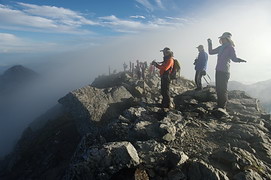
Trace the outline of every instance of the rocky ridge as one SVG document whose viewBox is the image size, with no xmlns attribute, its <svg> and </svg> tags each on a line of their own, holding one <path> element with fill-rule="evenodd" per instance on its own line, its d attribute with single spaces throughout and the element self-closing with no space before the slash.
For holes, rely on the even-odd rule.
<svg viewBox="0 0 271 180">
<path fill-rule="evenodd" d="M 171 97 L 175 104 L 175 109 L 168 111 L 164 111 L 158 106 L 161 101 L 160 88 L 160 80 L 158 76 L 152 76 L 144 81 L 132 78 L 129 73 L 121 73 L 113 75 L 97 77 L 92 84 L 73 91 L 59 100 L 62 105 L 62 110 L 58 117 L 49 120 L 37 129 L 29 127 L 24 133 L 13 152 L 1 162 L 0 179 L 45 179 L 95 179 L 99 180 L 114 179 L 130 179 L 199 180 L 216 180 L 271 179 L 271 144 L 270 135 L 271 123 L 270 114 L 265 113 L 258 100 L 249 96 L 243 91 L 229 91 L 229 101 L 226 113 L 222 110 L 213 110 L 216 104 L 216 96 L 214 87 L 207 87 L 200 91 L 194 91 L 194 83 L 181 77 L 173 81 L 171 88 Z"/>
</svg>

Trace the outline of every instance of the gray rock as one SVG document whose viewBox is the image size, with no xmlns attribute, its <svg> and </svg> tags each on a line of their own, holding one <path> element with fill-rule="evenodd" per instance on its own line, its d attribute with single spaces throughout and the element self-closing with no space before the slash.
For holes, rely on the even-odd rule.
<svg viewBox="0 0 271 180">
<path fill-rule="evenodd" d="M 132 131 L 135 131 L 130 133 L 134 133 L 130 135 L 135 136 L 131 139 L 144 140 L 148 140 L 152 138 L 156 138 L 159 137 L 158 128 L 159 124 L 157 122 L 145 121 L 138 121 L 134 126 Z"/>
<path fill-rule="evenodd" d="M 98 88 L 107 88 L 111 87 L 122 86 L 122 83 L 125 83 L 130 84 L 129 79 L 130 81 L 131 77 L 128 73 L 116 73 L 118 74 L 105 75 L 99 76 L 92 82 L 91 86 Z"/>
<path fill-rule="evenodd" d="M 134 89 L 134 93 L 137 94 L 137 97 L 142 97 L 144 93 L 144 89 L 138 86 L 137 85 Z"/>
<path fill-rule="evenodd" d="M 59 100 L 60 103 L 64 105 L 73 116 L 75 118 L 79 133 L 83 135 L 92 131 L 98 131 L 95 129 L 97 122 L 105 121 L 115 117 L 118 117 L 121 112 L 125 109 L 130 106 L 130 99 L 132 96 L 123 86 L 119 87 L 105 89 L 101 89 L 95 88 L 91 86 L 87 86 L 76 90 L 69 93 L 64 97 Z"/>
<path fill-rule="evenodd" d="M 128 118 L 129 119 L 135 120 L 143 116 L 144 113 L 145 115 L 147 110 L 142 107 L 130 107 L 130 108 L 124 111 L 124 117 Z"/>
<path fill-rule="evenodd" d="M 261 176 L 256 172 L 250 169 L 248 170 L 247 170 L 243 172 L 241 172 L 237 174 L 233 177 L 233 180 L 263 180 Z"/>
<path fill-rule="evenodd" d="M 226 167 L 231 169 L 231 173 L 242 171 L 249 169 L 252 169 L 258 173 L 265 176 L 270 178 L 269 172 L 270 173 L 271 172 L 269 167 L 267 166 L 260 160 L 251 153 L 243 149 L 242 149 L 234 147 L 233 148 L 229 148 L 221 149 L 214 153 L 213 153 L 211 157 L 218 163 L 222 166 Z"/>
<path fill-rule="evenodd" d="M 147 141 L 138 141 L 135 143 L 135 147 L 137 150 L 139 156 L 144 166 L 150 168 L 155 168 L 159 166 L 176 167 L 183 164 L 189 159 L 187 155 L 183 152 L 172 148 L 167 148 L 164 144 L 156 142 L 155 140 L 151 140 Z"/>
<path fill-rule="evenodd" d="M 100 130 L 100 132 L 105 139 L 109 142 L 118 141 L 127 141 L 130 139 L 129 136 L 129 132 L 131 128 L 131 123 L 128 119 L 122 118 L 120 118 L 121 116 L 117 119 L 113 120 L 106 126 Z"/>
<path fill-rule="evenodd" d="M 265 119 L 265 120 L 270 122 L 271 120 L 271 114 L 262 113 L 261 116 L 261 118 Z"/>
<path fill-rule="evenodd" d="M 187 172 L 187 178 L 190 180 L 229 180 L 225 173 L 204 162 L 203 161 L 193 160 L 195 161 L 191 161 L 186 164 Z"/>
<path fill-rule="evenodd" d="M 75 155 L 72 160 L 72 162 L 69 168 L 66 172 L 64 179 L 92 179 L 103 180 L 110 179 L 114 174 L 123 169 L 127 168 L 131 168 L 137 166 L 140 162 L 138 155 L 136 150 L 132 144 L 124 141 L 125 142 L 117 142 L 107 143 L 100 146 L 94 145 L 84 149 L 84 150 L 79 153 L 75 153 Z"/>
<path fill-rule="evenodd" d="M 185 174 L 183 173 L 181 169 L 177 168 L 172 170 L 168 173 L 168 177 L 166 177 L 170 180 L 185 180 L 186 178 Z"/>
</svg>

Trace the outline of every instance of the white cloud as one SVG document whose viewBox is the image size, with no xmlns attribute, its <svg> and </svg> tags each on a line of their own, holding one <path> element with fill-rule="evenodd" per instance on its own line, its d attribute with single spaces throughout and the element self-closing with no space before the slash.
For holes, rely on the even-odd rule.
<svg viewBox="0 0 271 180">
<path fill-rule="evenodd" d="M 20 3 L 19 2 L 19 6 L 23 9 L 17 9 L 2 5 L 0 7 L 0 19 L 1 23 L 0 26 L 1 28 L 10 29 L 24 30 L 31 31 L 52 32 L 69 33 L 91 33 L 86 30 L 82 31 L 81 27 L 84 25 L 98 25 L 94 22 L 85 18 L 78 13 L 75 12 L 68 9 L 46 6 L 39 6 L 30 4 Z"/>
<path fill-rule="evenodd" d="M 155 0 L 155 1 L 159 8 L 164 9 L 165 9 L 165 8 L 161 0 Z"/>
<path fill-rule="evenodd" d="M 159 18 L 153 17 L 153 19 L 151 20 L 142 22 L 142 21 L 127 20 L 121 19 L 115 16 L 116 15 L 112 15 L 110 16 L 102 17 L 98 18 L 101 20 L 100 24 L 111 28 L 116 31 L 121 32 L 129 32 L 133 33 L 138 32 L 148 31 L 166 28 L 174 28 L 178 27 L 183 26 L 185 22 L 184 19 L 180 18 L 171 19 L 167 18 L 163 19 L 164 18 Z"/>
<path fill-rule="evenodd" d="M 97 25 L 98 23 L 87 19 L 78 13 L 74 11 L 60 7 L 50 6 L 40 6 L 31 4 L 21 3 L 17 3 L 21 6 L 27 8 L 23 10 L 23 11 L 32 15 L 50 18 L 56 20 L 58 20 L 58 22 L 69 25 L 73 25 L 77 26 L 84 25 Z"/>
<path fill-rule="evenodd" d="M 134 15 L 136 16 L 130 16 L 130 18 L 141 19 L 146 19 L 146 17 L 144 16 L 138 15 Z"/>
<path fill-rule="evenodd" d="M 11 42 L 11 43 L 15 41 L 18 41 L 18 39 L 15 35 L 7 33 L 0 33 L 0 39 L 1 39 L 0 43 L 2 44 L 6 42 Z"/>
<path fill-rule="evenodd" d="M 165 8 L 164 4 L 163 4 L 162 0 L 134 0 L 138 3 L 142 6 L 143 6 L 143 8 L 149 12 L 152 12 L 156 10 L 164 10 Z M 141 8 L 137 5 L 136 3 L 136 7 L 139 8 Z"/>
<path fill-rule="evenodd" d="M 130 16 L 128 17 L 136 20 L 126 19 L 120 19 L 114 15 L 110 16 L 101 17 L 95 20 L 90 20 L 84 17 L 81 13 L 60 7 L 50 6 L 41 6 L 32 4 L 22 3 L 17 3 L 17 6 L 12 7 L 3 5 L 0 6 L 0 28 L 4 29 L 17 30 L 21 30 L 33 32 L 61 33 L 82 34 L 86 34 L 95 33 L 90 30 L 93 26 L 97 26 L 106 28 L 110 28 L 115 31 L 122 32 L 129 32 L 133 33 L 141 31 L 150 30 L 159 28 L 163 28 L 164 26 L 171 27 L 175 27 L 181 25 L 183 22 L 183 20 L 175 18 L 157 18 L 153 16 L 149 19 L 146 19 L 146 17 L 141 15 Z M 154 10 L 155 6 L 151 4 L 149 0 L 135 0 L 149 10 Z M 156 5 L 161 8 L 163 6 L 162 1 L 156 0 Z"/>
<path fill-rule="evenodd" d="M 42 42 L 34 42 L 29 39 L 21 38 L 13 34 L 7 33 L 0 33 L 0 40 L 1 38 L 0 45 L 0 54 L 7 53 L 34 53 L 32 52 L 38 53 L 47 51 L 51 51 L 56 49 L 56 44 L 52 43 Z"/>
<path fill-rule="evenodd" d="M 150 11 L 154 11 L 154 7 L 155 8 L 148 0 L 136 0 L 136 2 L 137 2 L 143 6 L 145 8 Z"/>
<path fill-rule="evenodd" d="M 109 16 L 103 17 L 98 18 L 102 20 L 102 24 L 111 28 L 117 31 L 122 32 L 136 32 L 144 29 L 149 28 L 150 25 L 147 25 L 140 22 L 141 21 L 124 20 L 118 18 L 114 15 Z"/>
</svg>

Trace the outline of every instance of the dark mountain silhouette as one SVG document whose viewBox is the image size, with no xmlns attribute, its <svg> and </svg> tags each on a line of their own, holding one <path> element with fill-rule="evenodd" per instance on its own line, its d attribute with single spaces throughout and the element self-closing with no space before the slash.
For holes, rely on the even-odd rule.
<svg viewBox="0 0 271 180">
<path fill-rule="evenodd" d="M 222 110 L 214 111 L 217 99 L 214 87 L 208 87 L 200 91 L 195 91 L 194 83 L 182 77 L 173 82 L 170 92 L 175 104 L 175 110 L 165 111 L 159 107 L 161 101 L 160 86 L 160 77 L 152 76 L 143 81 L 132 78 L 130 73 L 120 73 L 108 76 L 100 76 L 90 85 L 75 90 L 59 99 L 59 106 L 53 108 L 40 118 L 34 121 L 25 131 L 13 151 L 1 161 L 0 179 L 95 179 L 99 180 L 116 179 L 181 179 L 198 180 L 205 179 L 212 180 L 271 179 L 271 141 L 270 137 L 271 123 L 270 115 L 263 110 L 258 100 L 251 97 L 243 91 L 230 91 L 227 112 Z"/>
<path fill-rule="evenodd" d="M 3 72 L 0 76 L 0 136 L 0 157 L 10 151 L 11 147 L 14 146 L 16 140 L 18 139 L 21 132 L 25 127 L 26 122 L 24 118 L 27 114 L 32 113 L 30 109 L 27 113 L 25 110 L 29 105 L 31 100 L 30 95 L 28 96 L 26 95 L 31 94 L 32 97 L 34 94 L 28 93 L 30 88 L 33 84 L 39 80 L 39 75 L 32 70 L 21 65 L 16 65 L 9 68 Z M 32 109 L 33 113 L 36 110 Z"/>
<path fill-rule="evenodd" d="M 0 74 L 0 93 L 9 93 L 14 91 L 21 87 L 27 85 L 25 84 L 31 82 L 38 77 L 38 74 L 32 70 L 21 65 L 15 65 L 5 71 L 4 72 L 1 76 Z"/>
</svg>

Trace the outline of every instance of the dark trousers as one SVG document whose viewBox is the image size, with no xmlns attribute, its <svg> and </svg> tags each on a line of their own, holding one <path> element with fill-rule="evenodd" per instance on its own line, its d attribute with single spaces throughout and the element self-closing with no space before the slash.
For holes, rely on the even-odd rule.
<svg viewBox="0 0 271 180">
<path fill-rule="evenodd" d="M 228 100 L 228 93 L 227 89 L 228 81 L 230 77 L 230 73 L 220 71 L 216 71 L 216 76 L 215 74 L 216 80 L 216 84 L 217 100 L 217 104 L 219 108 L 225 108 Z"/>
<path fill-rule="evenodd" d="M 195 76 L 195 83 L 197 87 L 197 89 L 202 89 L 202 81 L 201 83 L 202 75 L 202 71 L 201 70 L 197 70 Z"/>
<path fill-rule="evenodd" d="M 161 76 L 161 94 L 163 98 L 162 101 L 162 107 L 167 108 L 171 107 L 170 106 L 170 95 L 169 91 L 170 83 L 170 79 L 169 74 L 165 72 L 165 74 Z"/>
</svg>

